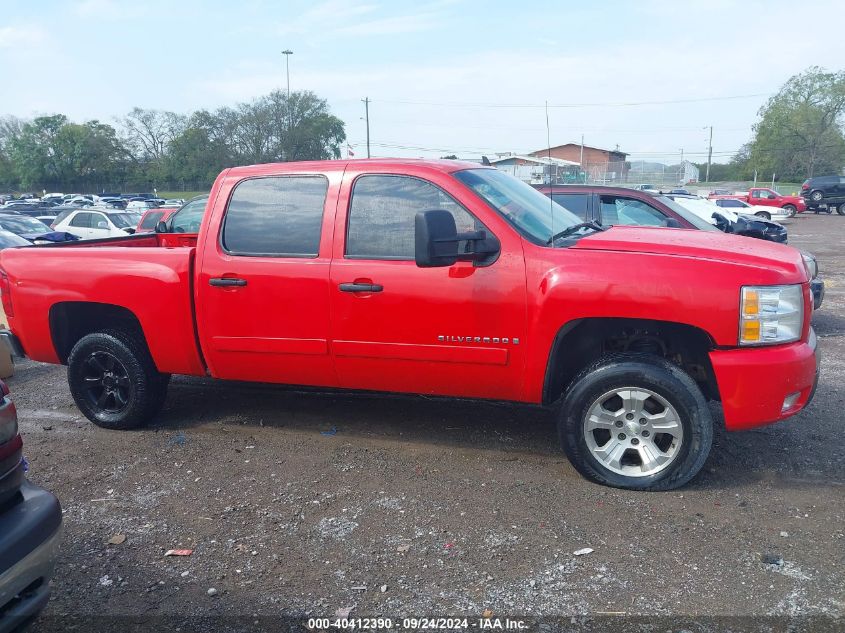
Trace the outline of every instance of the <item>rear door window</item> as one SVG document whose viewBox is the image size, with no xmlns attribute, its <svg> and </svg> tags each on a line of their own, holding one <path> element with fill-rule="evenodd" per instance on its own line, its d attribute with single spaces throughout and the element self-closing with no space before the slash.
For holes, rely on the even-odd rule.
<svg viewBox="0 0 845 633">
<path fill-rule="evenodd" d="M 316 257 L 318 253 L 328 182 L 324 176 L 304 176 L 281 176 L 250 179 L 241 182 L 235 187 L 227 208 L 221 237 L 223 249 L 234 255 L 288 257 Z"/>
<path fill-rule="evenodd" d="M 91 228 L 93 215 L 94 214 L 86 212 L 82 212 L 77 214 L 72 218 L 69 225 L 78 228 Z"/>
<path fill-rule="evenodd" d="M 554 201 L 582 219 L 586 220 L 588 215 L 589 201 L 589 194 L 583 193 L 561 193 L 553 192 L 551 196 Z"/>
</svg>

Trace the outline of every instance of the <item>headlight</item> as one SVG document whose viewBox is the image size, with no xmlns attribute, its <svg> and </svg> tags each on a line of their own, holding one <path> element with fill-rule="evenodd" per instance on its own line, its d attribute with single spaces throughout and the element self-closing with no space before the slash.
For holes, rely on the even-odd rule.
<svg viewBox="0 0 845 633">
<path fill-rule="evenodd" d="M 762 345 L 792 342 L 800 339 L 803 322 L 803 294 L 801 285 L 788 285 L 784 286 L 744 286 L 741 290 L 740 320 L 739 329 L 739 344 L 747 346 L 752 345 Z"/>
<path fill-rule="evenodd" d="M 805 266 L 811 279 L 815 279 L 818 274 L 818 266 L 816 258 L 812 254 L 801 251 Z"/>
</svg>

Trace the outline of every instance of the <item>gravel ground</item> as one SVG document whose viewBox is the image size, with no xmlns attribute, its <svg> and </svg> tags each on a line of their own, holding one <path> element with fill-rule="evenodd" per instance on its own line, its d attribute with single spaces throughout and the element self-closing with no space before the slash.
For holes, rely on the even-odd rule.
<svg viewBox="0 0 845 633">
<path fill-rule="evenodd" d="M 64 506 L 64 537 L 50 604 L 35 630 L 114 628 L 114 621 L 152 624 L 161 630 L 280 628 L 309 616 L 542 616 L 567 616 L 551 628 L 669 630 L 685 615 L 691 630 L 785 630 L 788 621 L 807 630 L 843 630 L 845 611 L 845 448 L 842 419 L 845 394 L 839 385 L 845 375 L 845 217 L 810 215 L 790 222 L 790 243 L 817 253 L 829 292 L 814 322 L 823 348 L 822 378 L 812 406 L 785 423 L 733 435 L 719 431 L 705 472 L 683 490 L 667 493 L 633 493 L 601 487 L 582 480 L 557 449 L 551 414 L 532 408 L 414 398 L 328 394 L 174 377 L 165 411 L 151 427 L 133 432 L 111 432 L 94 427 L 80 416 L 69 395 L 63 368 L 23 361 L 10 384 L 20 415 L 32 480 L 56 493 Z M 167 549 L 192 548 L 190 557 L 164 556 Z"/>
</svg>

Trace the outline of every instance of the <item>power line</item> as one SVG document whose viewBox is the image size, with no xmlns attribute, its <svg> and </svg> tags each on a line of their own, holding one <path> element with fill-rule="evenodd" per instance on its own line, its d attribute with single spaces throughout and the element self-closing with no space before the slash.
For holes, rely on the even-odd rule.
<svg viewBox="0 0 845 633">
<path fill-rule="evenodd" d="M 710 97 L 701 97 L 682 99 L 626 102 L 590 102 L 576 103 L 548 104 L 549 108 L 613 107 L 633 107 L 651 105 L 668 105 L 733 100 L 766 97 L 772 93 L 755 93 L 751 94 Z M 403 100 L 379 99 L 373 100 L 381 103 L 445 107 L 494 108 L 545 108 L 547 104 L 525 103 L 469 103 L 447 102 L 434 102 Z"/>
</svg>

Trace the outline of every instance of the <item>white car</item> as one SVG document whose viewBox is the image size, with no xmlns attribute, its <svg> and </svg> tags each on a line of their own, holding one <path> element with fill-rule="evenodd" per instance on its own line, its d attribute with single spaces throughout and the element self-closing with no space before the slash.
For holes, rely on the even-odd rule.
<svg viewBox="0 0 845 633">
<path fill-rule="evenodd" d="M 98 239 L 112 237 L 124 237 L 135 232 L 135 228 L 140 218 L 137 213 L 111 212 L 106 210 L 84 209 L 79 209 L 71 212 L 52 226 L 54 231 L 63 231 L 76 235 L 82 239 Z"/>
<path fill-rule="evenodd" d="M 185 203 L 185 199 L 167 199 L 163 202 L 162 206 L 167 207 L 182 207 Z"/>
<path fill-rule="evenodd" d="M 159 205 L 155 202 L 151 200 L 136 200 L 128 202 L 126 209 L 128 211 L 133 211 L 142 214 L 148 210 L 154 208 L 158 208 Z"/>
<path fill-rule="evenodd" d="M 736 213 L 744 213 L 751 214 L 766 219 L 785 220 L 791 217 L 789 212 L 785 209 L 779 207 L 758 205 L 751 205 L 742 200 L 730 198 L 714 199 L 713 201 L 719 208 L 728 209 Z"/>
<path fill-rule="evenodd" d="M 716 206 L 713 202 L 702 198 L 697 198 L 677 196 L 673 200 L 697 216 L 711 224 L 716 225 L 716 219 L 713 217 L 714 213 L 720 215 L 733 224 L 739 220 L 739 216 L 729 209 Z"/>
</svg>

